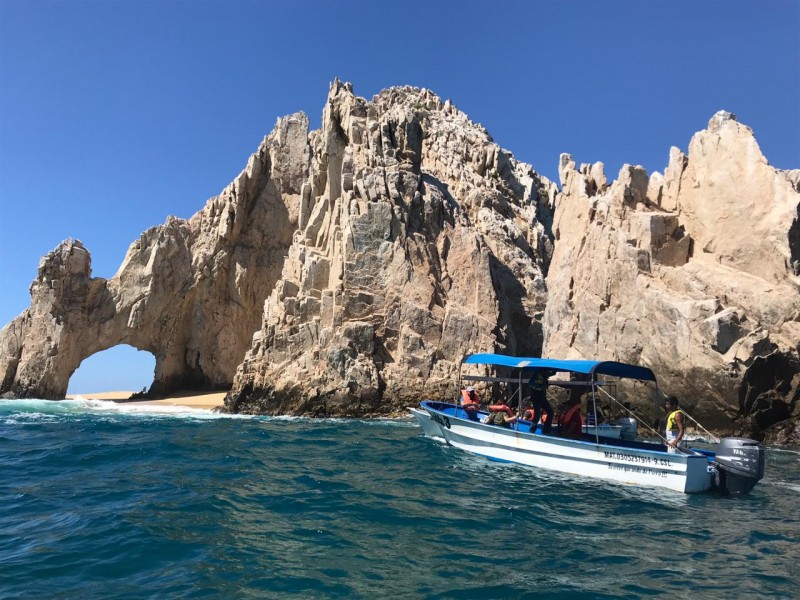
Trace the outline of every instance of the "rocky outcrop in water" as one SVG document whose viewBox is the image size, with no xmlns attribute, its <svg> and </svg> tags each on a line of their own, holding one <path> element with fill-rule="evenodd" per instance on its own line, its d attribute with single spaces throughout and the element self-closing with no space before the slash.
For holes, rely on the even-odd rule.
<svg viewBox="0 0 800 600">
<path fill-rule="evenodd" d="M 38 274 L 31 286 L 31 307 L 0 331 L 0 393 L 21 397 L 63 398 L 71 375 L 86 357 L 123 343 L 152 353 L 157 360 L 151 394 L 166 393 L 182 387 L 228 389 L 253 335 L 259 326 L 263 302 L 280 276 L 284 255 L 288 252 L 300 208 L 301 186 L 308 170 L 307 119 L 302 114 L 280 120 L 236 180 L 188 221 L 170 217 L 165 224 L 145 231 L 131 246 L 116 275 L 109 280 L 91 277 L 90 255 L 79 241 L 66 241 L 41 260 Z"/>
<path fill-rule="evenodd" d="M 514 354 L 540 353 L 542 340 L 539 318 L 545 307 L 544 269 L 551 250 L 548 232 L 555 186 L 494 144 L 485 130 L 429 91 L 399 87 L 381 93 L 369 102 L 354 95 L 350 86 L 336 82 L 330 92 L 321 130 L 311 135 L 312 158 L 299 225 L 280 280 L 265 304 L 263 324 L 237 373 L 228 403 L 232 410 L 315 414 L 385 414 L 414 403 L 421 397 L 451 395 L 460 360 L 466 352 L 501 350 Z"/>
<path fill-rule="evenodd" d="M 800 311 L 798 276 L 800 269 L 800 171 L 777 171 L 766 162 L 750 130 L 722 112 L 691 140 L 687 155 L 674 147 L 664 175 L 625 165 L 616 181 L 608 182 L 601 163 L 577 167 L 567 154 L 561 160 L 562 190 L 497 146 L 483 127 L 429 91 L 408 87 L 387 89 L 368 101 L 337 80 L 331 87 L 320 130 L 308 132 L 308 120 L 302 113 L 281 119 L 236 180 L 188 221 L 171 218 L 133 243 L 119 272 L 109 280 L 91 278 L 89 254 L 79 242 L 66 242 L 43 260 L 31 290 L 32 306 L 0 332 L 0 393 L 62 398 L 71 374 L 85 357 L 123 342 L 155 354 L 153 394 L 181 387 L 232 388 L 226 402 L 231 411 L 325 415 L 391 414 L 424 396 L 450 397 L 461 355 L 476 351 L 622 360 L 651 366 L 665 391 L 682 396 L 694 414 L 709 425 L 790 440 L 798 435 Z"/>
<path fill-rule="evenodd" d="M 555 248 L 548 276 L 548 302 L 544 318 L 545 354 L 556 356 L 606 357 L 651 366 L 659 376 L 662 388 L 685 399 L 688 410 L 703 422 L 721 429 L 753 434 L 800 412 L 800 303 L 798 267 L 800 257 L 798 171 L 784 172 L 772 168 L 764 158 L 750 129 L 736 122 L 732 114 L 720 112 L 711 119 L 708 129 L 693 136 L 687 156 L 673 147 L 665 174 L 649 177 L 643 169 L 625 165 L 616 181 L 608 185 L 601 164 L 576 166 L 569 155 L 561 155 L 562 192 L 557 199 L 554 228 Z"/>
<path fill-rule="evenodd" d="M 426 90 L 396 87 L 368 102 L 354 95 L 350 86 L 336 82 L 331 89 L 321 130 L 308 133 L 308 118 L 300 114 L 280 120 L 236 181 L 187 222 L 176 218 L 148 231 L 132 245 L 118 273 L 108 281 L 90 276 L 90 256 L 79 242 L 67 241 L 44 259 L 31 289 L 32 306 L 0 332 L 0 394 L 63 398 L 70 375 L 91 354 L 124 343 L 156 355 L 153 395 L 184 387 L 229 388 L 238 364 L 234 409 L 323 414 L 389 413 L 422 394 L 444 394 L 463 353 L 501 348 L 513 353 L 539 353 L 542 341 L 539 319 L 545 300 L 543 267 L 551 250 L 547 233 L 556 186 L 494 144 L 486 131 L 455 108 Z"/>
</svg>

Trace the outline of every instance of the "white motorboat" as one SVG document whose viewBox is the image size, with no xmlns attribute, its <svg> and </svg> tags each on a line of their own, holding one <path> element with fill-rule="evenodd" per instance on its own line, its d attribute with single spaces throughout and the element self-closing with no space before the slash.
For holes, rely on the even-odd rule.
<svg viewBox="0 0 800 600">
<path fill-rule="evenodd" d="M 519 418 L 507 428 L 483 423 L 487 411 L 469 414 L 458 404 L 426 400 L 410 411 L 428 437 L 438 438 L 455 447 L 494 459 L 555 471 L 623 483 L 662 488 L 688 493 L 698 493 L 714 489 L 727 494 L 746 494 L 763 477 L 765 457 L 763 447 L 756 441 L 743 438 L 722 438 L 715 451 L 679 448 L 679 452 L 669 452 L 666 443 L 625 439 L 629 430 L 624 425 L 586 427 L 577 438 L 560 437 L 558 428 L 554 428 L 549 435 L 543 433 L 541 426 Z M 608 377 L 656 383 L 655 375 L 648 368 L 610 361 L 560 360 L 504 356 L 495 354 L 474 354 L 465 358 L 461 365 L 481 365 L 484 370 L 506 371 L 506 375 L 476 376 L 460 375 L 459 390 L 463 381 L 484 381 L 488 383 L 515 383 L 521 400 L 522 387 L 534 369 L 547 369 L 554 374 L 565 373 L 582 378 L 580 384 L 590 390 L 593 406 L 600 388 L 608 384 Z M 551 380 L 550 385 L 570 385 L 570 380 Z"/>
</svg>

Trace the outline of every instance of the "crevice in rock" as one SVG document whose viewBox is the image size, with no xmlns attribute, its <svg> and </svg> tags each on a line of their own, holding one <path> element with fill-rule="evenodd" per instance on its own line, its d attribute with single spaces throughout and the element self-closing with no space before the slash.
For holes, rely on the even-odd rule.
<svg viewBox="0 0 800 600">
<path fill-rule="evenodd" d="M 788 240 L 790 252 L 790 268 L 792 273 L 796 276 L 800 276 L 800 204 L 799 204 L 796 212 L 797 216 L 793 221 L 788 234 Z"/>
<path fill-rule="evenodd" d="M 788 418 L 800 398 L 800 389 L 793 389 L 793 381 L 800 372 L 800 363 L 796 357 L 780 352 L 775 352 L 766 356 L 756 358 L 744 373 L 739 389 L 740 412 L 741 416 L 753 419 L 760 430 L 764 430 Z"/>
</svg>

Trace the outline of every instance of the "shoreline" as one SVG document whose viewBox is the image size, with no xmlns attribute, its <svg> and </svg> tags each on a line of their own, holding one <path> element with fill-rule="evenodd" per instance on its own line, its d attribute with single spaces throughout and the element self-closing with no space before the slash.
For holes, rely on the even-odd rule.
<svg viewBox="0 0 800 600">
<path fill-rule="evenodd" d="M 224 407 L 224 399 L 227 392 L 196 392 L 181 390 L 160 399 L 133 399 L 129 398 L 136 392 L 130 391 L 114 391 L 90 393 L 68 394 L 66 399 L 74 399 L 78 397 L 94 400 L 107 401 L 118 403 L 134 403 L 143 405 L 164 406 L 177 406 L 211 410 Z"/>
</svg>

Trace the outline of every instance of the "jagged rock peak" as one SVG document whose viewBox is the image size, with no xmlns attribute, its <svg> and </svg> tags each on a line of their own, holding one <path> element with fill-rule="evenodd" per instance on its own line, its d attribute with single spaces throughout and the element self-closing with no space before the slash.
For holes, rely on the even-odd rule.
<svg viewBox="0 0 800 600">
<path fill-rule="evenodd" d="M 262 327 L 236 377 L 229 403 L 232 409 L 319 414 L 391 413 L 424 392 L 442 396 L 451 385 L 461 354 L 478 349 L 536 353 L 542 341 L 534 317 L 544 306 L 544 272 L 552 247 L 549 227 L 556 186 L 494 144 L 485 129 L 428 90 L 408 86 L 385 89 L 369 100 L 355 96 L 351 87 L 337 81 L 331 86 L 320 131 L 311 134 L 312 159 L 300 225 L 280 279 L 265 306 Z"/>
<path fill-rule="evenodd" d="M 302 112 L 280 119 L 233 182 L 188 221 L 173 218 L 145 232 L 132 244 L 118 272 L 109 280 L 91 277 L 89 252 L 78 241 L 67 241 L 43 259 L 31 290 L 31 307 L 0 331 L 0 394 L 62 398 L 70 376 L 86 356 L 124 342 L 156 356 L 153 392 L 189 387 L 234 387 L 226 400 L 230 410 L 276 413 L 360 415 L 394 413 L 421 397 L 452 398 L 460 357 L 468 352 L 497 351 L 510 354 L 615 359 L 648 365 L 661 376 L 662 389 L 682 396 L 691 412 L 712 425 L 763 430 L 794 415 L 784 430 L 795 431 L 800 403 L 800 171 L 777 171 L 765 160 L 751 130 L 723 111 L 691 139 L 687 153 L 672 147 L 664 175 L 625 164 L 614 182 L 607 181 L 602 163 L 579 165 L 567 154 L 558 161 L 563 191 L 494 143 L 484 128 L 428 90 L 408 86 L 385 89 L 369 100 L 356 96 L 351 85 L 336 81 L 331 84 L 320 129 L 311 132 Z"/>
<path fill-rule="evenodd" d="M 725 123 L 729 121 L 737 122 L 737 118 L 735 114 L 724 110 L 720 110 L 710 119 L 708 125 L 707 130 L 714 132 L 718 131 L 721 126 Z"/>
</svg>

